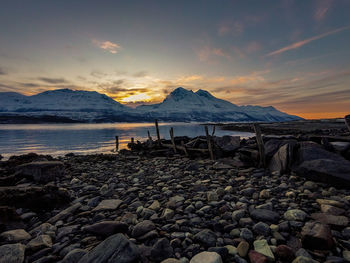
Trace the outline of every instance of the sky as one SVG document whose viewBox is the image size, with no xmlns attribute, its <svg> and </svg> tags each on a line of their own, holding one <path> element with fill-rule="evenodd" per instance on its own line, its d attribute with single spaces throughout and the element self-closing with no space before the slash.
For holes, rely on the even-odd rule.
<svg viewBox="0 0 350 263">
<path fill-rule="evenodd" d="M 117 101 L 133 107 L 142 104 L 159 103 L 174 89 L 180 86 L 195 91 L 199 89 L 207 90 L 217 97 L 239 105 L 250 105 L 273 106 L 280 110 L 306 118 L 325 118 L 342 117 L 350 112 L 350 0 L 344 0 L 214 0 L 140 1 L 74 0 L 1 0 L 0 5 L 0 92 L 18 92 L 29 96 L 47 90 L 66 88 L 77 90 L 94 90 L 112 97 Z"/>
</svg>

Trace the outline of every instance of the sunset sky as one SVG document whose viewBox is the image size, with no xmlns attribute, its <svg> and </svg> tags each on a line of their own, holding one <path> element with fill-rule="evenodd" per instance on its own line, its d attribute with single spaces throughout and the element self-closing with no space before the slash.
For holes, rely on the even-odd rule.
<svg viewBox="0 0 350 263">
<path fill-rule="evenodd" d="M 29 95 L 52 89 L 65 88 L 80 90 L 94 90 L 109 95 L 119 102 L 131 105 L 160 102 L 172 90 L 179 86 L 192 90 L 205 89 L 217 97 L 239 105 L 248 104 L 266 106 L 272 105 L 280 110 L 307 118 L 340 117 L 350 113 L 350 0 L 283 0 L 279 1 L 263 0 L 215 0 L 199 1 L 193 0 L 159 1 L 51 0 L 2 0 L 0 4 L 0 91 L 13 91 Z"/>
</svg>

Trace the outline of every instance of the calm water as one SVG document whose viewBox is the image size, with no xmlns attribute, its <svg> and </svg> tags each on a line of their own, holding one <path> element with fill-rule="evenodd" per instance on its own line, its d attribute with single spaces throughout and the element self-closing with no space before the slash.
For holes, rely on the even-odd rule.
<svg viewBox="0 0 350 263">
<path fill-rule="evenodd" d="M 12 155 L 17 155 L 32 152 L 57 156 L 72 152 L 76 154 L 83 154 L 103 152 L 112 152 L 115 148 L 115 136 L 119 135 L 119 149 L 126 148 L 131 137 L 141 141 L 147 139 L 147 131 L 149 130 L 152 137 L 156 139 L 156 133 L 154 123 L 118 123 L 106 124 L 102 124 L 20 124 L 22 125 L 12 124 L 0 125 L 0 154 L 6 158 Z M 185 136 L 194 137 L 200 135 L 205 135 L 204 127 L 198 124 L 192 123 L 160 123 L 160 132 L 162 138 L 169 138 L 169 129 L 173 126 L 175 136 Z M 228 135 L 239 135 L 242 137 L 249 137 L 252 133 L 242 132 L 235 132 L 216 129 L 215 135 L 219 136 Z M 210 126 L 209 132 L 212 131 Z"/>
</svg>

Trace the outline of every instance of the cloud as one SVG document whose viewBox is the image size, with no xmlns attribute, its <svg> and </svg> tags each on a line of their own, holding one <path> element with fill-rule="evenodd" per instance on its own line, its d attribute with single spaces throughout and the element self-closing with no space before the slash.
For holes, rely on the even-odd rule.
<svg viewBox="0 0 350 263">
<path fill-rule="evenodd" d="M 112 41 L 102 41 L 95 39 L 93 39 L 92 42 L 93 44 L 102 49 L 106 50 L 111 53 L 114 54 L 118 53 L 121 48 L 121 46 L 119 44 L 111 42 Z"/>
<path fill-rule="evenodd" d="M 7 75 L 7 73 L 4 69 L 0 67 L 0 76 L 3 75 Z"/>
<path fill-rule="evenodd" d="M 301 47 L 309 43 L 314 41 L 342 31 L 346 30 L 350 28 L 349 26 L 345 27 L 342 27 L 335 30 L 329 31 L 320 35 L 315 36 L 292 44 L 277 50 L 269 53 L 265 56 L 272 56 L 280 54 L 290 50 L 296 49 Z"/>
<path fill-rule="evenodd" d="M 321 0 L 317 1 L 318 5 L 314 13 L 313 18 L 318 22 L 324 19 L 328 11 L 331 7 L 333 1 L 331 0 Z"/>
<path fill-rule="evenodd" d="M 59 84 L 68 83 L 68 81 L 63 78 L 51 78 L 43 77 L 39 77 L 38 80 L 51 84 Z"/>
<path fill-rule="evenodd" d="M 206 45 L 202 46 L 198 49 L 195 50 L 197 56 L 201 62 L 213 62 L 213 58 L 218 57 L 222 57 L 228 60 L 231 60 L 231 55 L 227 52 L 220 48 L 216 48 L 212 47 L 209 45 Z"/>
<path fill-rule="evenodd" d="M 253 53 L 254 53 L 260 50 L 261 49 L 261 45 L 256 41 L 251 41 L 253 42 L 249 42 L 245 48 L 246 53 L 250 54 Z"/>
<path fill-rule="evenodd" d="M 179 78 L 178 78 L 176 82 L 182 83 L 195 81 L 200 80 L 204 79 L 203 78 L 203 76 L 199 75 L 191 75 L 187 76 L 183 76 Z"/>
<path fill-rule="evenodd" d="M 135 73 L 131 76 L 138 78 L 145 77 L 149 74 L 148 73 L 147 71 L 140 71 Z"/>
<path fill-rule="evenodd" d="M 239 21 L 233 22 L 229 21 L 227 22 L 228 21 L 221 23 L 218 28 L 218 32 L 219 36 L 224 36 L 230 34 L 237 36 L 243 33 L 244 31 L 244 27 L 245 27 L 243 23 Z"/>
</svg>

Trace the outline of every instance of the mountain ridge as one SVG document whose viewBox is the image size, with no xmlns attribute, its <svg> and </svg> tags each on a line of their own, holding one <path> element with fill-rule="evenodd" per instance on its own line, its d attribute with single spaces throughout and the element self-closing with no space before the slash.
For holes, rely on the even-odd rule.
<svg viewBox="0 0 350 263">
<path fill-rule="evenodd" d="M 116 122 L 125 121 L 129 122 L 148 121 L 152 121 L 156 118 L 165 121 L 255 121 L 281 121 L 301 119 L 300 117 L 287 114 L 278 110 L 271 106 L 267 107 L 255 106 L 238 106 L 228 101 L 217 98 L 207 91 L 200 89 L 195 92 L 179 87 L 172 91 L 161 103 L 139 106 L 134 109 L 124 105 L 118 102 L 106 95 L 93 91 L 62 89 L 45 91 L 34 95 L 28 96 L 14 92 L 0 92 L 0 115 L 8 114 L 30 116 L 52 116 L 69 118 L 75 121 L 90 122 Z"/>
</svg>

